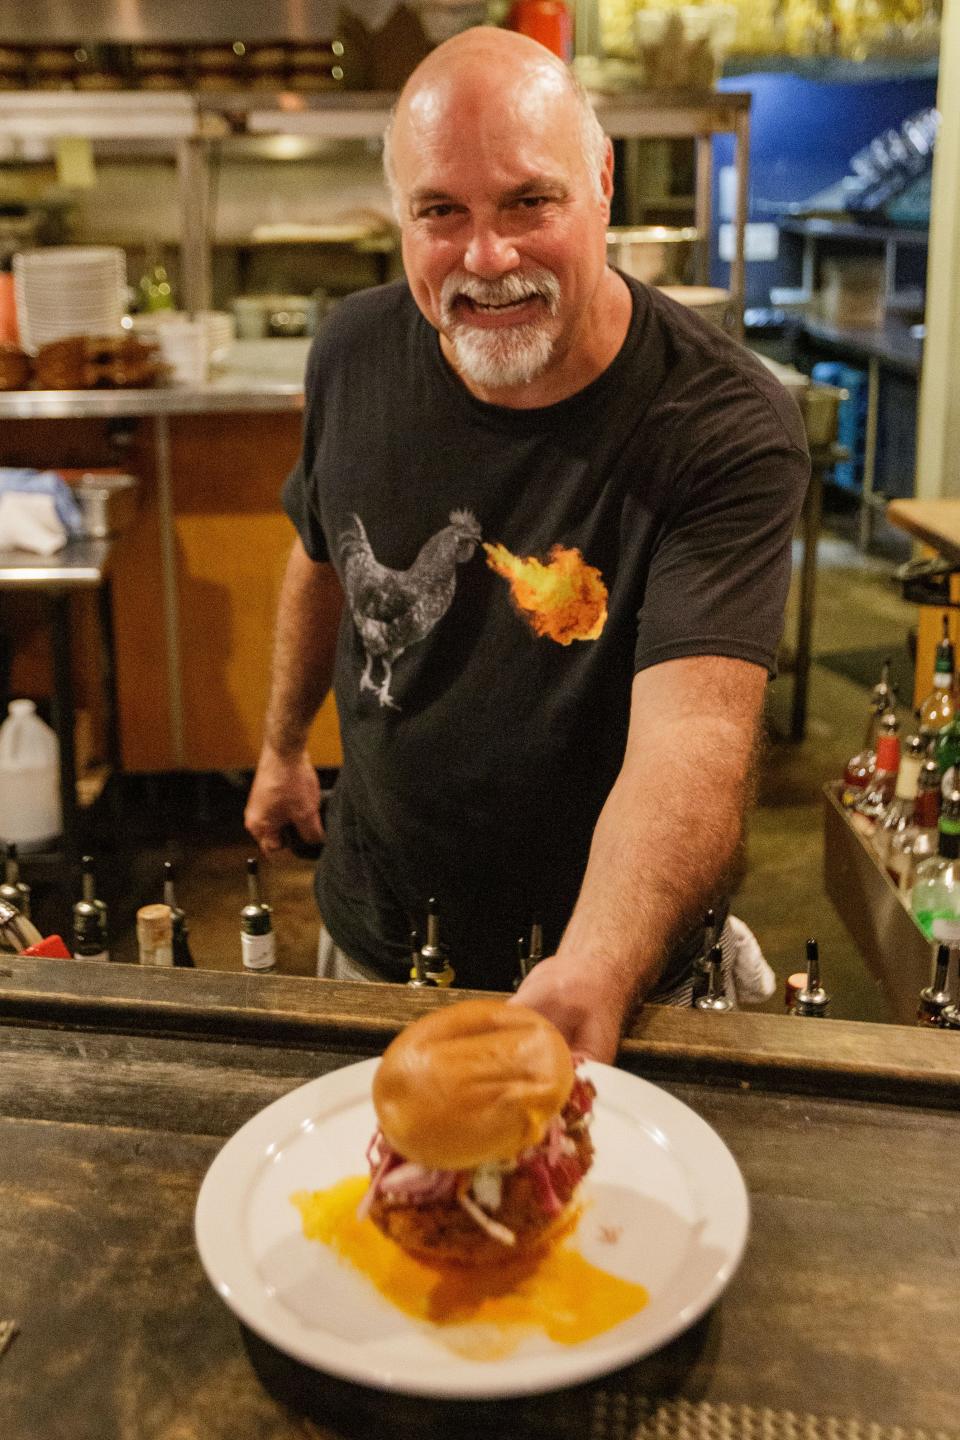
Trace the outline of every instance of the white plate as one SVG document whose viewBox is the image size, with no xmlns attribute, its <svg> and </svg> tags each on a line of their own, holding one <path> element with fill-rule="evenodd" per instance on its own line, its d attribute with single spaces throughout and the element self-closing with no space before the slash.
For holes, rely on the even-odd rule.
<svg viewBox="0 0 960 1440">
<path fill-rule="evenodd" d="M 196 1206 L 195 1231 L 200 1258 L 215 1289 L 245 1324 L 275 1346 L 302 1362 L 349 1380 L 388 1390 L 438 1397 L 505 1397 L 567 1386 L 616 1369 L 662 1346 L 697 1320 L 722 1292 L 740 1261 L 749 1228 L 749 1204 L 742 1176 L 728 1149 L 709 1125 L 671 1095 L 624 1071 L 591 1062 L 581 1069 L 597 1086 L 594 1124 L 595 1162 L 583 1190 L 587 1205 L 570 1243 L 597 1266 L 647 1287 L 651 1299 L 644 1309 L 604 1334 L 571 1347 L 534 1333 L 507 1358 L 477 1361 L 451 1351 L 437 1329 L 407 1317 L 379 1295 L 368 1281 L 323 1245 L 303 1238 L 299 1213 L 288 1198 L 294 1191 L 321 1189 L 366 1169 L 364 1154 L 376 1124 L 369 1091 L 377 1059 L 339 1069 L 294 1090 L 253 1117 L 219 1152 L 203 1181 Z M 622 1238 L 610 1245 L 611 1228 Z"/>
</svg>

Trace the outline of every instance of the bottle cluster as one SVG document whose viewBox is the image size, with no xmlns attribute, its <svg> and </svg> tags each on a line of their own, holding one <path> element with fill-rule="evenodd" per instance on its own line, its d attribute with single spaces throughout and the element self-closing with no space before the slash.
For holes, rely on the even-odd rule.
<svg viewBox="0 0 960 1440">
<path fill-rule="evenodd" d="M 868 840 L 926 936 L 932 940 L 960 944 L 960 712 L 958 708 L 954 648 L 944 619 L 942 637 L 937 647 L 932 690 L 916 713 L 916 732 L 901 738 L 895 690 L 889 680 L 889 661 L 884 662 L 880 680 L 872 691 L 864 746 L 846 764 L 841 793 L 842 803 L 850 810 L 852 823 Z"/>
</svg>

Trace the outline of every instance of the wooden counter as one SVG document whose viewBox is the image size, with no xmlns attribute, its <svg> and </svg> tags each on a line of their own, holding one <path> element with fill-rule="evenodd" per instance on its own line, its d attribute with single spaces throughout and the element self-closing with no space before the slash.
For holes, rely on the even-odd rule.
<svg viewBox="0 0 960 1440">
<path fill-rule="evenodd" d="M 960 499 L 906 499 L 890 501 L 884 513 L 889 522 L 907 532 L 952 563 L 960 566 Z M 950 635 L 955 647 L 960 646 L 960 614 L 956 608 L 944 609 L 931 605 L 921 605 L 919 613 L 913 706 L 918 708 L 931 692 L 936 646 L 942 634 L 942 620 L 946 618 Z M 950 581 L 950 597 L 955 608 L 960 602 L 960 579 L 952 577 Z"/>
<path fill-rule="evenodd" d="M 470 1406 L 379 1395 L 305 1369 L 244 1330 L 205 1280 L 193 1243 L 192 1215 L 200 1180 L 224 1140 L 262 1106 L 316 1075 L 378 1052 L 403 1021 L 448 1000 L 393 987 L 198 972 L 169 973 L 1 956 L 0 961 L 0 1318 L 16 1319 L 20 1331 L 0 1363 L 3 1440 L 285 1440 L 289 1437 L 460 1436 L 638 1440 L 642 1437 L 887 1440 L 896 1425 L 953 1438 L 957 1421 L 956 1337 L 960 1328 L 960 1037 L 901 1028 L 761 1015 L 722 1016 L 649 1008 L 624 1043 L 620 1064 L 667 1087 L 713 1125 L 736 1155 L 751 1195 L 752 1230 L 742 1267 L 710 1315 L 659 1353 L 602 1380 L 554 1395 Z"/>
<path fill-rule="evenodd" d="M 949 559 L 960 563 L 960 499 L 905 499 L 890 501 L 885 512 L 888 521 L 911 534 Z"/>
</svg>

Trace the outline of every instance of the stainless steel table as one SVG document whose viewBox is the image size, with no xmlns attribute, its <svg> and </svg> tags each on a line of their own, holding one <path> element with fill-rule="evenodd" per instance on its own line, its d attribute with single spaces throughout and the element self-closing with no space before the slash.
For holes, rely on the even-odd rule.
<svg viewBox="0 0 960 1440">
<path fill-rule="evenodd" d="M 0 590 L 31 591 L 42 595 L 50 612 L 54 679 L 53 724 L 58 736 L 60 752 L 60 785 L 66 857 L 71 862 L 77 858 L 80 836 L 75 739 L 75 715 L 72 671 L 71 602 L 77 592 L 95 590 L 97 602 L 100 670 L 106 705 L 107 728 L 106 741 L 107 761 L 113 769 L 119 766 L 119 736 L 115 679 L 113 627 L 109 569 L 113 541 L 109 539 L 72 539 L 56 554 L 46 557 L 19 550 L 0 550 Z"/>
</svg>

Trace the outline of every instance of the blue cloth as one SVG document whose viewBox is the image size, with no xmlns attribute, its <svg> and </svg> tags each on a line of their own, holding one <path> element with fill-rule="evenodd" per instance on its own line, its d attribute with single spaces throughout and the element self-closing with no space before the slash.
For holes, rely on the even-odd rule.
<svg viewBox="0 0 960 1440">
<path fill-rule="evenodd" d="M 52 496 L 57 516 L 69 536 L 80 536 L 84 529 L 82 512 L 70 486 L 54 471 L 40 471 L 29 468 L 0 467 L 0 495 L 6 492 L 25 492 Z"/>
</svg>

